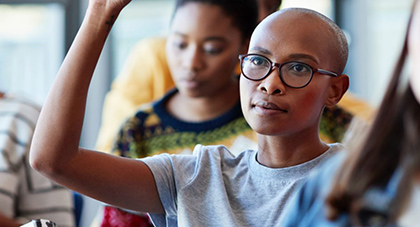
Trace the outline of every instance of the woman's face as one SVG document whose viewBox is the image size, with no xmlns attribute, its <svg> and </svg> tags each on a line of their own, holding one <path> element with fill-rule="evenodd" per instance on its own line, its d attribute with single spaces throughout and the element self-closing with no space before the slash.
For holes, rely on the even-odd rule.
<svg viewBox="0 0 420 227">
<path fill-rule="evenodd" d="M 166 46 L 167 58 L 171 73 L 177 87 L 181 93 L 191 97 L 204 97 L 213 95 L 224 89 L 230 88 L 233 83 L 237 83 L 232 78 L 233 73 L 238 61 L 238 55 L 247 49 L 239 29 L 233 26 L 231 18 L 226 15 L 219 6 L 200 3 L 188 3 L 178 9 L 172 21 L 171 30 Z"/>
<path fill-rule="evenodd" d="M 420 71 L 418 67 L 420 62 L 420 4 L 418 4 L 414 12 L 413 19 L 410 29 L 409 42 L 409 53 L 411 62 L 410 64 L 411 68 L 410 73 L 410 84 L 414 94 L 418 102 L 420 103 Z"/>
<path fill-rule="evenodd" d="M 259 134 L 270 135 L 278 135 L 295 134 L 303 131 L 314 132 L 318 131 L 318 124 L 322 109 L 327 103 L 330 89 L 331 77 L 316 73 L 311 81 L 305 88 L 297 89 L 288 87 L 281 81 L 277 68 L 266 79 L 259 81 L 252 81 L 241 76 L 240 83 L 240 88 L 242 109 L 249 125 Z M 260 23 L 252 35 L 248 52 L 262 55 L 274 62 L 281 63 L 288 61 L 297 61 L 305 63 L 315 68 L 320 68 L 332 71 L 334 61 L 328 51 L 331 40 L 319 30 L 326 29 L 320 23 L 316 23 L 309 20 L 305 21 L 296 19 L 301 15 L 284 13 L 276 19 L 270 18 Z"/>
</svg>

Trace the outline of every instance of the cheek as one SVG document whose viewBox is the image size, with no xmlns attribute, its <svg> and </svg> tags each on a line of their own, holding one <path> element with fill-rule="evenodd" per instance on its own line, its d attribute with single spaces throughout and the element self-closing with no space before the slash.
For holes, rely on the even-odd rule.
<svg viewBox="0 0 420 227">
<path fill-rule="evenodd" d="M 310 107 L 318 105 L 319 101 L 317 98 L 320 94 L 315 91 L 311 91 L 302 95 L 299 102 L 297 103 L 303 107 Z"/>
<path fill-rule="evenodd" d="M 171 46 L 166 46 L 166 59 L 170 70 L 172 74 L 181 66 L 180 58 L 181 59 L 179 55 L 177 58 L 177 55 Z"/>
<path fill-rule="evenodd" d="M 295 105 L 299 105 L 295 107 L 296 113 L 296 114 L 300 116 L 300 118 L 312 118 L 309 116 L 316 116 L 317 118 L 318 114 L 316 113 L 321 113 L 321 110 L 324 108 L 325 104 L 326 97 L 326 93 L 322 93 L 318 91 L 324 91 L 322 90 L 326 88 L 320 87 L 315 87 L 317 88 L 310 89 L 300 95 L 300 97 L 296 99 Z"/>
<path fill-rule="evenodd" d="M 246 79 L 241 75 L 240 78 L 240 97 L 242 110 L 245 116 L 247 116 L 250 107 L 251 95 L 255 89 L 255 83 L 250 81 Z"/>
<path fill-rule="evenodd" d="M 235 53 L 229 52 L 217 57 L 209 57 L 207 61 L 208 68 L 214 70 L 216 75 L 219 74 L 229 74 L 229 76 L 233 74 L 235 68 L 238 63 L 238 61 L 236 55 L 236 51 Z"/>
</svg>

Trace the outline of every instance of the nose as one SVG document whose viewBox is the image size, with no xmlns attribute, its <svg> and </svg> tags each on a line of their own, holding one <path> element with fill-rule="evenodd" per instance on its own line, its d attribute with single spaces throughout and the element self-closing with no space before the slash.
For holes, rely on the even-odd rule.
<svg viewBox="0 0 420 227">
<path fill-rule="evenodd" d="M 196 46 L 190 45 L 190 46 L 186 51 L 185 55 L 183 57 L 183 67 L 191 71 L 196 72 L 202 69 L 204 65 L 203 57 L 200 49 Z"/>
<path fill-rule="evenodd" d="M 275 95 L 284 94 L 286 89 L 286 87 L 280 77 L 278 68 L 276 67 L 277 68 L 273 68 L 269 75 L 263 80 L 261 82 L 258 88 L 261 92 L 266 93 L 270 95 Z"/>
</svg>

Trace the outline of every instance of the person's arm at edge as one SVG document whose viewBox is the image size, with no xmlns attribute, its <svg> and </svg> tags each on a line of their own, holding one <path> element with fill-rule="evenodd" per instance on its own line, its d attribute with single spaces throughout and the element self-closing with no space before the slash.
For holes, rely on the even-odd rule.
<svg viewBox="0 0 420 227">
<path fill-rule="evenodd" d="M 127 0 L 103 1 L 90 1 L 86 15 L 81 27 L 62 65 L 42 110 L 34 136 L 30 154 L 30 162 L 34 168 L 58 183 L 96 199 L 111 204 L 129 209 L 146 212 L 163 213 L 163 208 L 160 201 L 152 173 L 142 161 L 121 158 L 106 154 L 78 148 L 82 127 L 89 84 L 102 49 L 113 23 L 124 6 L 131 1 Z M 120 192 L 124 187 L 124 193 Z"/>
</svg>

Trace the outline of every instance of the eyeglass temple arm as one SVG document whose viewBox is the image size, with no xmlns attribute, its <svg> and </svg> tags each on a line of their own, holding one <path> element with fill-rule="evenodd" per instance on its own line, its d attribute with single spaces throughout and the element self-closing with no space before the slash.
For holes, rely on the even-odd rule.
<svg viewBox="0 0 420 227">
<path fill-rule="evenodd" d="M 338 77 L 338 73 L 337 75 L 336 73 L 321 69 L 317 69 L 316 72 L 320 72 L 319 73 L 335 77 Z"/>
</svg>

